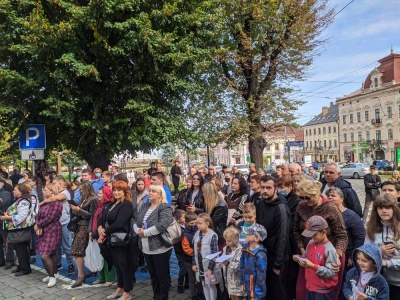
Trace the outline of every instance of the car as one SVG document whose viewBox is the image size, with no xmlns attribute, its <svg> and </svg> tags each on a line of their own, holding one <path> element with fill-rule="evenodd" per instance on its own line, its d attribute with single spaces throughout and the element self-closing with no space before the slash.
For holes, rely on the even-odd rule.
<svg viewBox="0 0 400 300">
<path fill-rule="evenodd" d="M 341 176 L 345 178 L 353 178 L 358 179 L 365 176 L 365 175 L 369 173 L 369 169 L 370 165 L 365 163 L 352 163 L 352 162 L 340 168 Z"/>
<path fill-rule="evenodd" d="M 222 167 L 220 166 L 213 166 L 213 167 L 215 170 L 217 174 L 219 172 L 222 171 Z"/>
<path fill-rule="evenodd" d="M 264 171 L 266 175 L 271 175 L 275 170 L 275 164 L 270 164 Z"/>
<path fill-rule="evenodd" d="M 375 165 L 378 169 L 379 170 L 389 171 L 393 171 L 393 168 L 390 162 L 386 160 L 375 160 L 374 162 L 373 160 L 373 165 Z"/>
<path fill-rule="evenodd" d="M 238 169 L 241 173 L 241 174 L 245 176 L 249 175 L 249 170 L 245 165 L 241 164 L 234 164 L 236 165 L 232 165 L 231 170 L 234 166 L 238 167 Z"/>
</svg>

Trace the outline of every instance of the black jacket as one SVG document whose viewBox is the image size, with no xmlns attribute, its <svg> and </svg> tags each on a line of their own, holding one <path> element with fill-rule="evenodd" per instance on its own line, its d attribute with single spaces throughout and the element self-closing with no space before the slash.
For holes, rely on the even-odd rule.
<svg viewBox="0 0 400 300">
<path fill-rule="evenodd" d="M 291 256 L 295 254 L 300 254 L 300 252 L 298 248 L 297 242 L 292 233 L 293 233 L 293 229 L 295 218 L 297 207 L 297 206 L 301 200 L 297 194 L 292 190 L 286 197 L 287 200 L 290 213 L 290 238 L 289 236 Z"/>
<path fill-rule="evenodd" d="M 204 211 L 204 197 L 201 189 L 200 189 L 194 199 L 194 205 L 196 209 L 195 212 L 197 214 L 203 213 Z M 184 205 L 191 205 L 191 201 L 193 190 L 191 189 L 187 191 L 186 200 L 186 204 Z"/>
<path fill-rule="evenodd" d="M 218 241 L 220 242 L 225 241 L 223 237 L 223 233 L 225 230 L 227 225 L 228 211 L 227 205 L 225 201 L 220 199 L 216 205 L 213 209 L 210 214 L 213 224 L 214 230 L 216 233 L 218 237 Z"/>
<path fill-rule="evenodd" d="M 262 243 L 267 250 L 268 256 L 268 264 L 273 268 L 279 270 L 284 263 L 289 260 L 289 249 L 290 213 L 286 199 L 282 197 L 278 197 L 268 202 L 261 198 L 257 201 L 256 206 L 257 215 L 256 219 L 257 223 L 263 225 L 267 231 L 268 236 Z"/>
<path fill-rule="evenodd" d="M 352 210 L 356 213 L 361 217 L 362 217 L 362 208 L 358 197 L 356 193 L 352 188 L 351 183 L 347 181 L 340 177 L 335 181 L 335 182 L 333 186 L 341 189 L 343 193 L 344 197 L 344 205 L 348 208 Z M 324 190 L 327 183 L 327 182 L 324 177 L 323 179 L 319 180 L 323 185 L 321 189 L 321 193 Z"/>
<path fill-rule="evenodd" d="M 375 174 L 375 175 L 370 174 L 366 174 L 364 177 L 364 182 L 365 190 L 366 194 L 372 195 L 372 190 L 377 189 L 379 189 L 381 186 L 382 181 L 379 175 Z"/>
<path fill-rule="evenodd" d="M 3 188 L 1 188 L 0 191 L 0 198 L 2 198 L 2 200 L 0 203 L 0 212 L 6 212 L 8 208 L 11 204 L 11 194 Z M 2 224 L 4 222 L 0 220 L 0 224 Z M 1 227 L 2 229 L 2 226 Z"/>
</svg>

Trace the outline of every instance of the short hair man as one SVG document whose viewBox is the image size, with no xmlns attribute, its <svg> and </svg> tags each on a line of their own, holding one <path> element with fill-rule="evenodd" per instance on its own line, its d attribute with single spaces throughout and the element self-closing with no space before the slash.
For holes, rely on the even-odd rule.
<svg viewBox="0 0 400 300">
<path fill-rule="evenodd" d="M 222 170 L 217 173 L 217 179 L 222 183 L 220 184 L 224 184 L 225 180 L 225 175 L 227 172 L 228 167 L 226 165 L 222 165 Z"/>
<path fill-rule="evenodd" d="M 171 193 L 168 186 L 165 183 L 165 176 L 163 172 L 154 172 L 151 176 L 150 182 L 151 180 L 151 185 L 156 185 L 163 186 L 164 190 L 166 194 L 168 204 L 170 205 L 172 204 L 172 200 Z"/>
<path fill-rule="evenodd" d="M 308 175 L 312 177 L 315 181 L 316 180 L 318 179 L 318 175 L 313 166 L 309 166 L 308 169 Z"/>
<path fill-rule="evenodd" d="M 153 173 L 157 171 L 156 164 L 155 162 L 151 162 L 151 165 L 149 169 L 148 170 L 148 174 L 150 177 Z"/>
<path fill-rule="evenodd" d="M 341 189 L 343 193 L 344 197 L 344 202 L 345 206 L 355 212 L 361 217 L 363 216 L 362 211 L 361 205 L 357 194 L 352 187 L 351 183 L 341 178 L 340 173 L 340 169 L 335 163 L 331 163 L 324 166 L 324 177 L 320 181 L 323 185 L 321 189 L 322 194 L 325 194 L 328 189 L 332 187 L 337 187 Z"/>
<path fill-rule="evenodd" d="M 235 176 L 237 176 L 235 175 L 239 173 L 239 170 L 237 166 L 232 166 L 232 167 L 231 173 Z"/>
<path fill-rule="evenodd" d="M 174 165 L 171 169 L 170 173 L 171 177 L 174 187 L 174 193 L 176 196 L 179 192 L 179 183 L 182 175 L 183 175 L 182 171 L 180 167 L 180 162 L 179 160 L 175 160 L 175 164 Z"/>
<path fill-rule="evenodd" d="M 111 170 L 112 176 L 112 178 L 113 180 L 115 176 L 119 174 L 120 170 L 120 167 L 117 165 L 112 165 Z"/>
<path fill-rule="evenodd" d="M 396 198 L 400 206 L 400 183 L 389 180 L 386 181 L 382 182 L 381 187 L 382 194 L 387 194 L 391 195 Z"/>
<path fill-rule="evenodd" d="M 371 164 L 370 169 L 370 173 L 365 175 L 364 178 L 364 183 L 366 196 L 365 201 L 363 212 L 363 220 L 366 221 L 368 215 L 369 209 L 373 201 L 380 194 L 379 189 L 381 186 L 382 181 L 380 177 L 377 173 L 377 167 Z"/>
</svg>

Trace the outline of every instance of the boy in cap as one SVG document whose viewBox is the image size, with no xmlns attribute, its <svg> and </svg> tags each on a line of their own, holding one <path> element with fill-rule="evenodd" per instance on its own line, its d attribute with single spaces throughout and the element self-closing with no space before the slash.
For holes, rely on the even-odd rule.
<svg viewBox="0 0 400 300">
<path fill-rule="evenodd" d="M 305 258 L 298 255 L 293 256 L 294 261 L 298 262 L 300 266 L 306 268 L 305 272 L 307 295 L 307 300 L 333 300 L 334 288 L 338 283 L 338 275 L 332 269 L 332 263 L 336 264 L 337 251 L 327 237 L 327 231 L 328 225 L 325 219 L 320 216 L 312 216 L 306 223 L 306 228 L 302 233 L 303 236 L 312 238 L 306 248 Z"/>
<path fill-rule="evenodd" d="M 266 288 L 267 254 L 267 251 L 261 243 L 263 241 L 267 238 L 267 232 L 263 225 L 258 224 L 254 224 L 245 229 L 246 235 L 246 242 L 243 246 L 242 253 L 240 260 L 240 281 L 242 286 L 242 290 L 248 295 L 248 298 L 257 300 L 265 298 L 267 293 Z"/>
</svg>

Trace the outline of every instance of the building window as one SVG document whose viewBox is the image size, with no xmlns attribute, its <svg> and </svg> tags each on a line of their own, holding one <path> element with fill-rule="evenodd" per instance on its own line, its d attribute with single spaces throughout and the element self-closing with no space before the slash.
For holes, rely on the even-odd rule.
<svg viewBox="0 0 400 300">
<path fill-rule="evenodd" d="M 327 128 L 323 127 L 323 134 L 326 134 L 326 129 Z"/>
<path fill-rule="evenodd" d="M 316 135 L 316 129 L 315 128 L 313 129 L 314 135 Z"/>
<path fill-rule="evenodd" d="M 378 87 L 378 79 L 376 78 L 374 78 L 374 86 L 377 87 Z"/>
<path fill-rule="evenodd" d="M 388 118 L 392 118 L 392 107 L 387 107 L 387 110 Z"/>
<path fill-rule="evenodd" d="M 311 129 L 309 129 L 309 134 L 311 137 Z"/>
<path fill-rule="evenodd" d="M 353 122 L 353 114 L 350 114 L 350 116 L 349 120 L 350 118 L 349 123 L 352 124 Z"/>
<path fill-rule="evenodd" d="M 327 145 L 326 140 L 324 140 L 324 146 L 326 149 Z"/>
<path fill-rule="evenodd" d="M 352 143 L 354 140 L 354 133 L 350 133 L 350 139 Z"/>
<path fill-rule="evenodd" d="M 389 128 L 388 131 L 388 139 L 391 140 L 393 139 L 393 129 Z"/>
<path fill-rule="evenodd" d="M 335 138 L 334 142 L 334 146 L 336 149 L 337 145 L 337 140 Z"/>
<path fill-rule="evenodd" d="M 333 133 L 336 133 L 336 127 L 334 125 L 333 129 Z"/>
<path fill-rule="evenodd" d="M 362 132 L 358 132 L 358 141 L 362 141 Z"/>
<path fill-rule="evenodd" d="M 329 140 L 329 148 L 333 147 L 332 146 L 332 142 L 333 141 Z"/>
<path fill-rule="evenodd" d="M 343 118 L 343 119 L 342 123 L 345 124 L 346 124 L 346 117 L 344 114 L 342 118 Z"/>
<path fill-rule="evenodd" d="M 343 135 L 343 141 L 346 142 L 347 142 L 347 135 L 345 132 Z"/>
<path fill-rule="evenodd" d="M 276 159 L 280 159 L 280 155 L 275 155 L 275 159 L 278 160 Z"/>
<path fill-rule="evenodd" d="M 361 121 L 361 113 L 359 112 L 357 112 L 357 122 L 360 123 Z"/>
<path fill-rule="evenodd" d="M 275 143 L 275 150 L 279 150 L 279 143 Z"/>
<path fill-rule="evenodd" d="M 308 140 L 307 142 L 306 140 L 306 148 L 308 148 L 309 144 Z"/>
<path fill-rule="evenodd" d="M 328 128 L 328 132 L 330 135 L 331 131 L 331 126 L 329 126 Z"/>
<path fill-rule="evenodd" d="M 365 111 L 365 121 L 369 121 L 369 111 Z"/>
<path fill-rule="evenodd" d="M 381 140 L 381 130 L 377 130 L 376 133 L 376 140 L 382 141 Z"/>
<path fill-rule="evenodd" d="M 269 145 L 266 146 L 266 151 L 270 151 L 271 150 L 271 146 Z"/>
<path fill-rule="evenodd" d="M 375 118 L 376 120 L 380 120 L 380 109 L 378 108 L 376 109 L 375 110 Z"/>
<path fill-rule="evenodd" d="M 306 137 L 308 135 L 308 131 L 306 129 L 305 133 Z"/>
<path fill-rule="evenodd" d="M 321 134 L 321 128 L 318 128 L 318 134 Z"/>
<path fill-rule="evenodd" d="M 368 131 L 366 131 L 366 140 L 369 141 L 370 141 L 370 132 Z"/>
</svg>

